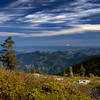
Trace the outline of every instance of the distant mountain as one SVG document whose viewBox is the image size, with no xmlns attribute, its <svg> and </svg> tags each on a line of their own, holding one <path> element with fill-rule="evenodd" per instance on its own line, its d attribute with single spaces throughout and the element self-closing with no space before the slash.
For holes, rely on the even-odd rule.
<svg viewBox="0 0 100 100">
<path fill-rule="evenodd" d="M 18 51 L 23 52 L 27 52 L 40 51 L 50 51 L 48 52 L 61 51 L 71 50 L 75 50 L 86 49 L 84 50 L 88 49 L 86 50 L 91 49 L 96 49 L 94 48 L 100 49 L 100 47 L 82 47 L 68 46 L 15 46 L 14 48 Z"/>
<path fill-rule="evenodd" d="M 19 64 L 19 70 L 24 70 L 24 71 L 28 70 L 32 71 L 35 67 L 37 69 L 41 69 L 42 73 L 45 74 L 55 74 L 64 70 L 68 68 L 68 67 L 81 61 L 95 56 L 100 55 L 100 49 L 71 49 L 66 51 L 62 51 L 46 52 L 40 51 L 25 53 L 21 53 L 17 55 L 17 59 Z"/>
<path fill-rule="evenodd" d="M 80 70 L 82 65 L 85 69 L 86 70 L 85 75 L 89 75 L 91 73 L 95 75 L 100 76 L 100 56 L 95 56 L 97 57 L 90 58 L 86 60 L 84 60 L 78 63 L 73 65 L 72 67 L 73 69 L 73 73 L 76 74 L 80 74 Z M 68 69 L 67 69 L 62 72 L 58 74 L 62 75 L 64 71 L 65 73 L 66 71 L 66 73 L 70 70 Z"/>
<path fill-rule="evenodd" d="M 66 46 L 17 46 L 14 48 L 18 51 L 30 52 L 35 51 L 51 51 L 64 50 L 75 48 L 76 48 L 78 47 L 74 47 L 68 46 L 70 47 Z"/>
</svg>

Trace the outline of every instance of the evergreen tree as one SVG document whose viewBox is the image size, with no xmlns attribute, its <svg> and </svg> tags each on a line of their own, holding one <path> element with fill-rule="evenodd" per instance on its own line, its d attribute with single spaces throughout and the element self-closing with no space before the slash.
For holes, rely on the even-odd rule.
<svg viewBox="0 0 100 100">
<path fill-rule="evenodd" d="M 37 73 L 42 74 L 41 70 L 39 69 L 38 68 Z"/>
<path fill-rule="evenodd" d="M 34 67 L 33 71 L 33 74 L 36 73 L 36 69 Z"/>
<path fill-rule="evenodd" d="M 66 71 L 64 69 L 63 76 L 66 76 Z"/>
<path fill-rule="evenodd" d="M 80 71 L 80 75 L 83 76 L 85 76 L 86 69 L 82 66 L 84 65 L 81 65 Z"/>
<path fill-rule="evenodd" d="M 12 37 L 8 37 L 4 42 L 5 43 L 1 44 L 1 46 L 3 49 L 1 51 L 1 57 L 0 57 L 3 62 L 4 66 L 7 66 L 7 68 L 14 70 L 18 69 L 17 68 L 17 64 L 16 55 L 14 54 L 15 50 L 13 48 L 14 44 L 15 44 L 13 40 L 12 41 Z"/>
<path fill-rule="evenodd" d="M 30 73 L 32 72 L 28 69 L 24 72 L 29 73 Z"/>
<path fill-rule="evenodd" d="M 69 67 L 69 75 L 70 77 L 74 77 L 72 67 Z"/>
<path fill-rule="evenodd" d="M 93 73 L 89 73 L 89 77 L 91 78 L 95 77 Z"/>
</svg>

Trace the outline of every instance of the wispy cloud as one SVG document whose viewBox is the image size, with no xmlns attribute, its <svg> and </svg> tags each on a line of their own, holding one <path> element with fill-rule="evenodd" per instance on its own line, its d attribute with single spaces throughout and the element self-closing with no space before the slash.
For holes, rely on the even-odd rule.
<svg viewBox="0 0 100 100">
<path fill-rule="evenodd" d="M 65 34 L 73 34 L 78 32 L 78 33 L 82 31 L 89 30 L 97 30 L 93 27 L 96 27 L 98 31 L 97 25 L 95 26 L 91 25 L 90 21 L 91 21 L 94 19 L 90 16 L 99 15 L 100 13 L 100 4 L 91 2 L 91 0 L 73 0 L 73 2 L 69 2 L 68 6 L 65 5 L 67 5 L 66 3 L 60 6 L 60 5 L 51 9 L 48 8 L 42 9 L 42 7 L 49 5 L 55 2 L 57 2 L 57 0 L 17 0 L 15 1 L 14 1 L 6 7 L 4 7 L 2 11 L 0 13 L 0 27 L 8 28 L 9 26 L 9 30 L 10 32 L 10 28 L 16 28 L 14 27 L 21 29 L 19 28 L 23 29 L 23 33 L 16 31 L 12 34 L 11 35 L 20 36 L 24 36 L 28 37 L 35 36 L 51 36 Z M 48 27 L 49 25 L 53 27 L 49 27 L 50 28 L 51 28 L 50 32 L 45 30 L 44 33 L 40 29 L 40 33 L 42 34 L 34 34 L 36 33 L 31 34 L 27 33 L 28 34 L 22 34 L 25 33 L 25 29 L 33 30 L 38 28 L 41 29 L 48 28 Z M 85 27 L 84 23 L 87 24 L 90 24 L 90 26 L 88 25 Z M 73 27 L 71 28 L 73 29 L 68 29 L 69 26 Z M 52 31 L 51 33 L 52 28 L 53 30 L 55 27 L 55 31 Z M 92 27 L 91 29 L 86 29 L 87 26 L 87 28 Z M 11 34 L 9 34 L 5 32 L 6 35 L 10 35 Z M 58 27 L 59 31 L 59 32 L 56 30 Z M 41 9 L 37 8 L 40 7 Z M 62 27 L 63 25 L 64 27 L 64 28 Z M 48 24 L 47 26 L 45 25 Z M 17 34 L 14 34 L 15 33 Z"/>
<path fill-rule="evenodd" d="M 0 23 L 6 23 L 4 22 L 10 21 L 18 17 L 23 16 L 23 14 L 15 13 L 17 14 L 13 13 L 15 14 L 12 13 L 0 12 Z"/>
<path fill-rule="evenodd" d="M 64 30 L 58 31 L 59 32 L 54 31 L 48 32 L 50 31 L 44 31 L 44 33 L 37 34 L 35 33 L 31 34 L 19 33 L 12 33 L 4 32 L 0 32 L 0 36 L 15 36 L 28 37 L 39 37 L 52 36 L 64 35 L 75 34 L 81 33 L 85 31 L 100 31 L 100 24 L 98 25 L 91 25 L 87 24 L 85 25 L 77 25 L 76 28 Z"/>
<path fill-rule="evenodd" d="M 35 13 L 26 15 L 24 18 L 19 18 L 18 20 L 22 22 L 33 24 L 36 24 L 36 22 L 39 27 L 42 23 L 43 24 L 49 23 L 47 24 L 55 23 L 53 24 L 58 23 L 59 25 L 62 24 L 63 24 L 67 26 L 70 25 L 70 26 L 74 24 L 76 25 L 77 24 L 84 24 L 82 23 L 90 21 L 90 17 L 89 19 L 84 19 L 85 17 L 89 17 L 100 13 L 100 7 L 97 5 L 99 4 L 94 4 L 87 2 L 90 0 L 79 0 L 81 1 L 76 0 L 76 2 L 75 3 L 71 3 L 71 7 L 62 6 L 56 9 L 51 10 L 47 10 L 36 12 Z M 94 7 L 98 7 L 98 8 L 94 8 Z M 59 12 L 59 13 L 56 12 L 60 11 Z M 71 12 L 68 12 L 69 10 Z M 67 12 L 65 12 L 66 10 Z"/>
<path fill-rule="evenodd" d="M 76 25 L 78 26 L 82 29 L 85 30 L 89 30 L 92 31 L 90 30 L 96 31 L 100 31 L 100 24 L 98 25 L 92 25 L 88 24 L 86 25 Z"/>
</svg>

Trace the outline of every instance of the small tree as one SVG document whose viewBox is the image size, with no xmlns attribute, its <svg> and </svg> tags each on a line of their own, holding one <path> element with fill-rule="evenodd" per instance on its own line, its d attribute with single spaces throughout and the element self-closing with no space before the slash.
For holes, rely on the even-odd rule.
<svg viewBox="0 0 100 100">
<path fill-rule="evenodd" d="M 33 72 L 34 73 L 36 73 L 36 69 L 34 67 Z"/>
<path fill-rule="evenodd" d="M 66 76 L 66 71 L 64 69 L 63 76 Z"/>
<path fill-rule="evenodd" d="M 82 66 L 84 65 L 81 65 L 80 72 L 81 76 L 85 76 L 86 69 Z"/>
<path fill-rule="evenodd" d="M 93 73 L 89 73 L 89 77 L 91 78 L 95 77 Z"/>
<path fill-rule="evenodd" d="M 37 71 L 37 73 L 42 74 L 42 71 L 41 73 L 40 67 Z"/>
<path fill-rule="evenodd" d="M 73 72 L 73 71 L 72 67 L 69 67 L 69 75 L 70 77 L 74 77 Z"/>
<path fill-rule="evenodd" d="M 18 69 L 17 68 L 17 64 L 16 55 L 14 54 L 15 50 L 13 50 L 13 45 L 15 44 L 11 37 L 9 37 L 3 42 L 5 43 L 1 44 L 1 46 L 3 49 L 1 51 L 1 57 L 0 57 L 4 64 L 4 66 L 7 66 L 7 68 L 14 70 Z"/>
</svg>

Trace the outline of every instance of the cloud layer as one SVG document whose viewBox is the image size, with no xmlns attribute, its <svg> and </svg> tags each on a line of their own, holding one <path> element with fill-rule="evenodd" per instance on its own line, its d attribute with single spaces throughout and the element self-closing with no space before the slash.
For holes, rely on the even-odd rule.
<svg viewBox="0 0 100 100">
<path fill-rule="evenodd" d="M 17 0 L 7 4 L 7 6 L 1 7 L 0 18 L 0 36 L 13 36 L 30 37 L 34 37 L 53 36 L 60 35 L 75 34 L 80 33 L 86 31 L 100 31 L 100 19 L 99 21 L 100 15 L 100 1 L 98 0 L 75 0 L 71 1 L 67 0 Z M 35 32 L 36 30 L 37 32 L 37 33 Z"/>
<path fill-rule="evenodd" d="M 77 34 L 81 33 L 85 31 L 100 31 L 100 24 L 98 25 L 92 25 L 86 24 L 88 25 L 78 25 L 74 26 L 77 28 L 69 29 L 65 30 L 67 29 L 59 31 L 49 31 L 51 32 L 47 31 L 42 32 L 44 33 L 39 34 L 33 33 L 34 34 L 29 34 L 25 33 L 27 34 L 23 33 L 12 33 L 4 32 L 0 32 L 0 36 L 15 36 L 28 37 L 39 37 L 52 36 L 65 35 L 73 34 Z"/>
</svg>

